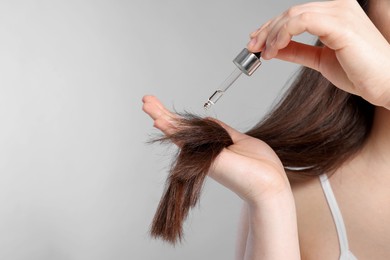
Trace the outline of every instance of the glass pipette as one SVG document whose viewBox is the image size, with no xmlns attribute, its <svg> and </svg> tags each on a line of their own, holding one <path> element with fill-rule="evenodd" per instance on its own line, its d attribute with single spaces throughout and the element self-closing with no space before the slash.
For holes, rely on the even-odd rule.
<svg viewBox="0 0 390 260">
<path fill-rule="evenodd" d="M 208 109 L 217 102 L 230 87 L 240 76 L 243 73 L 249 76 L 251 76 L 256 69 L 261 65 L 260 57 L 262 53 L 251 53 L 246 48 L 241 51 L 233 61 L 237 68 L 227 77 L 216 91 L 209 97 L 208 101 L 203 105 L 206 110 Z"/>
<path fill-rule="evenodd" d="M 225 80 L 217 90 L 209 97 L 208 101 L 204 104 L 204 108 L 207 109 L 208 109 L 218 101 L 222 96 L 229 88 L 239 77 L 242 73 L 242 71 L 238 68 L 236 68 Z"/>
</svg>

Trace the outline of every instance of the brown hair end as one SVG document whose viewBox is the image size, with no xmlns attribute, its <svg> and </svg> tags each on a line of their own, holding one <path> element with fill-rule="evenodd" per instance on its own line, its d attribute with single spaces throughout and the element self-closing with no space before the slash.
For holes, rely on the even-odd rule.
<svg viewBox="0 0 390 260">
<path fill-rule="evenodd" d="M 153 220 L 150 232 L 152 237 L 156 238 L 160 238 L 172 244 L 182 241 L 183 235 L 183 222 L 187 218 L 189 210 L 195 206 L 198 202 L 205 178 L 214 160 L 224 148 L 234 143 L 227 131 L 216 122 L 207 118 L 203 118 L 187 113 L 176 120 L 177 130 L 175 133 L 153 140 L 152 142 L 158 142 L 179 144 L 179 150 L 172 163 L 168 177 L 165 186 L 165 190 L 160 201 Z"/>
</svg>

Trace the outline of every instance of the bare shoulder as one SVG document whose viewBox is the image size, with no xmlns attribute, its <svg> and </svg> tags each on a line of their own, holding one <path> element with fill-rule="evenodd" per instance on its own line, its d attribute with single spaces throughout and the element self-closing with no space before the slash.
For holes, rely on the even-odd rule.
<svg viewBox="0 0 390 260">
<path fill-rule="evenodd" d="M 316 176 L 303 180 L 291 180 L 290 182 L 295 201 L 297 215 L 297 219 L 300 247 L 301 249 L 302 259 L 337 259 L 338 244 L 337 235 L 331 214 L 330 212 L 318 177 Z"/>
</svg>

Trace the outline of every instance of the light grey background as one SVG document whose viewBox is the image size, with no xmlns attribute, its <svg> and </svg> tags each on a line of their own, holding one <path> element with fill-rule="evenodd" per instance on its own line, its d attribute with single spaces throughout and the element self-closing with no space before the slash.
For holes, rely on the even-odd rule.
<svg viewBox="0 0 390 260">
<path fill-rule="evenodd" d="M 199 208 L 192 212 L 186 224 L 184 244 L 175 247 L 149 238 L 148 229 L 162 192 L 172 149 L 155 145 L 146 145 L 149 135 L 156 132 L 152 127 L 152 122 L 141 110 L 141 99 L 144 94 L 153 94 L 159 97 L 168 107 L 203 114 L 202 105 L 218 85 L 234 68 L 232 60 L 247 43 L 249 33 L 266 21 L 299 1 L 264 1 L 258 0 L 236 1 L 165 1 L 157 0 L 105 1 L 99 0 L 35 1 L 1 0 L 0 6 L 0 259 L 59 259 L 233 259 L 240 201 L 235 194 L 209 179 L 206 184 Z M 297 66 L 279 61 L 268 61 L 250 78 L 242 77 L 214 108 L 210 114 L 241 130 L 246 130 L 261 118 L 277 97 Z"/>
</svg>

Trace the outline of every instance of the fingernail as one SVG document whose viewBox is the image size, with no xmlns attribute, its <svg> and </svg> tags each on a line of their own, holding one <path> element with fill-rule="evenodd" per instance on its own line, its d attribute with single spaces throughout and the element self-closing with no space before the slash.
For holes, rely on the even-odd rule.
<svg viewBox="0 0 390 260">
<path fill-rule="evenodd" d="M 252 39 L 249 43 L 249 47 L 254 47 L 257 42 L 257 38 L 256 37 Z"/>
</svg>

